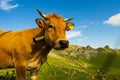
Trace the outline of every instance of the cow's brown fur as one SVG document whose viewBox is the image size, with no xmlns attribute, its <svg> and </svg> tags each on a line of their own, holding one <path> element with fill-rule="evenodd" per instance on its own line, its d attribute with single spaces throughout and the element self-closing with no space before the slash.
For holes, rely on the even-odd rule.
<svg viewBox="0 0 120 80">
<path fill-rule="evenodd" d="M 26 80 L 26 72 L 27 70 L 30 71 L 31 75 L 31 80 L 38 80 L 37 77 L 37 75 L 41 65 L 47 60 L 47 56 L 51 49 L 53 48 L 58 49 L 60 48 L 58 42 L 61 40 L 66 40 L 65 30 L 66 26 L 66 24 L 63 19 L 63 18 L 55 14 L 49 14 L 46 19 L 45 21 L 41 19 L 37 19 L 36 21 L 39 27 L 37 28 L 30 29 L 19 31 L 13 31 L 0 36 L 0 67 L 1 69 L 6 68 L 13 68 L 15 67 L 17 74 L 18 79 L 21 80 Z M 40 37 L 42 36 L 46 37 L 44 39 L 39 41 L 36 43 L 33 42 L 33 39 L 36 37 Z M 4 31 L 0 30 L 0 34 L 4 33 Z M 52 28 L 49 28 L 49 25 L 52 24 Z"/>
<path fill-rule="evenodd" d="M 3 30 L 0 30 L 0 34 L 1 34 L 6 31 Z"/>
</svg>

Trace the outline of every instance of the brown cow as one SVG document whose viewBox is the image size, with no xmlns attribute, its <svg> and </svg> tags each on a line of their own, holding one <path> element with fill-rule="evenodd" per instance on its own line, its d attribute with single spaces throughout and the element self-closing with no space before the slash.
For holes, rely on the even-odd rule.
<svg viewBox="0 0 120 80">
<path fill-rule="evenodd" d="M 30 71 L 31 80 L 38 80 L 37 76 L 41 65 L 47 60 L 47 56 L 51 49 L 53 48 L 57 50 L 62 50 L 68 47 L 69 43 L 69 42 L 66 38 L 66 34 L 65 30 L 69 30 L 73 27 L 73 23 L 66 21 L 72 20 L 72 18 L 64 19 L 56 14 L 50 14 L 46 15 L 42 13 L 38 10 L 37 10 L 39 13 L 44 19 L 44 20 L 39 18 L 35 20 L 38 25 L 38 28 L 29 29 L 20 31 L 16 31 L 8 32 L 5 34 L 1 33 L 4 34 L 0 36 L 0 67 L 1 69 L 10 68 L 15 68 L 16 70 L 17 76 L 19 80 L 26 80 L 26 71 Z"/>
</svg>

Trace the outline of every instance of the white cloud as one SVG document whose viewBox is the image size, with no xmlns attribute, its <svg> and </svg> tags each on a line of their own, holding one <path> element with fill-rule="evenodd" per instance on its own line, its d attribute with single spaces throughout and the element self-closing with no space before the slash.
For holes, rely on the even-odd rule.
<svg viewBox="0 0 120 80">
<path fill-rule="evenodd" d="M 77 36 L 81 37 L 82 35 L 81 31 L 71 31 L 67 32 L 67 38 L 69 39 L 75 37 L 79 37 Z"/>
<path fill-rule="evenodd" d="M 120 26 L 120 13 L 117 14 L 112 16 L 107 20 L 102 23 L 107 24 L 115 26 Z"/>
<path fill-rule="evenodd" d="M 14 0 L 0 0 L 0 9 L 8 11 L 9 10 L 15 8 L 19 6 L 19 4 L 15 4 L 13 5 L 9 3 Z"/>
</svg>

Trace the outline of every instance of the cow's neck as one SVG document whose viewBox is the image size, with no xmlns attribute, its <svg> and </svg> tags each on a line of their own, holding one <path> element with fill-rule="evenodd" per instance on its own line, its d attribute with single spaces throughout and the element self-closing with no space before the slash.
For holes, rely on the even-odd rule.
<svg viewBox="0 0 120 80">
<path fill-rule="evenodd" d="M 47 56 L 50 51 L 52 48 L 50 48 L 43 42 L 45 41 L 40 41 L 39 43 L 35 44 L 33 44 L 32 49 L 32 53 L 34 56 L 34 58 L 38 58 L 40 56 Z"/>
<path fill-rule="evenodd" d="M 45 39 L 41 40 L 38 42 L 34 44 L 32 44 L 32 53 L 30 54 L 34 55 L 33 58 L 33 59 L 37 59 L 42 56 L 43 57 L 47 57 L 48 54 L 52 48 L 51 48 L 48 46 L 47 45 L 45 41 L 43 40 Z M 40 28 L 37 28 L 33 29 L 34 38 L 35 37 L 45 36 L 44 35 L 44 30 L 41 30 Z"/>
<path fill-rule="evenodd" d="M 43 29 L 37 28 L 36 27 L 33 31 L 34 36 L 33 39 L 43 37 L 43 38 L 38 40 L 36 43 L 42 40 L 43 39 L 44 39 L 45 30 Z"/>
<path fill-rule="evenodd" d="M 47 56 L 50 51 L 52 48 L 48 47 L 45 42 L 44 40 L 45 39 L 41 40 L 34 44 L 32 44 L 32 54 L 31 52 L 32 58 L 27 61 L 27 70 L 39 70 L 40 66 L 47 60 Z M 38 29 L 34 29 L 34 34 L 35 36 L 33 37 L 37 37 L 44 36 L 44 31 L 41 30 L 41 31 Z M 39 30 L 39 31 L 38 32 L 38 30 Z"/>
</svg>

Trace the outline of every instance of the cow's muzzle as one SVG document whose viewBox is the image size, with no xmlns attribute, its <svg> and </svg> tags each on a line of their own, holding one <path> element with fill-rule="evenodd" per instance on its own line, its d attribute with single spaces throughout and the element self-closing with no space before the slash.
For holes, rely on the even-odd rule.
<svg viewBox="0 0 120 80">
<path fill-rule="evenodd" d="M 56 43 L 58 44 L 54 47 L 56 50 L 62 50 L 66 48 L 68 48 L 69 44 L 69 41 L 67 40 L 60 40 Z"/>
<path fill-rule="evenodd" d="M 63 47 L 63 49 L 68 47 L 69 43 L 69 41 L 67 40 L 60 40 L 59 43 L 61 47 L 62 49 Z"/>
</svg>

